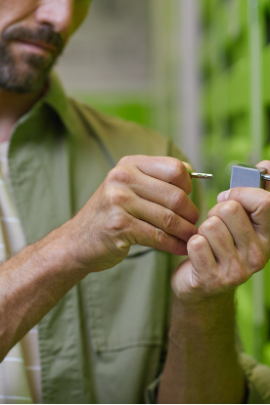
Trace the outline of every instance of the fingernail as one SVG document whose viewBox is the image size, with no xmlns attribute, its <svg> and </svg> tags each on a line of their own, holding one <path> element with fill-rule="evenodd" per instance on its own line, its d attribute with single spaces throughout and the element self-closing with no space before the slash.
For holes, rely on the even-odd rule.
<svg viewBox="0 0 270 405">
<path fill-rule="evenodd" d="M 230 190 L 223 192 L 219 194 L 217 198 L 217 202 L 219 203 L 223 202 L 227 200 L 230 193 Z"/>
</svg>

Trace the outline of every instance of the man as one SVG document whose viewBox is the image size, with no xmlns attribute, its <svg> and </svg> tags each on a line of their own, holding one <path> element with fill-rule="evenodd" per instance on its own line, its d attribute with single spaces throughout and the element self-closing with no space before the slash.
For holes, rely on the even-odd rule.
<svg viewBox="0 0 270 405">
<path fill-rule="evenodd" d="M 269 258 L 270 216 L 269 194 L 263 190 L 238 189 L 220 196 L 219 203 L 208 215 L 208 219 L 197 230 L 198 211 L 189 196 L 192 186 L 183 156 L 170 142 L 139 126 L 107 117 L 66 97 L 56 77 L 49 72 L 72 34 L 84 19 L 89 5 L 88 0 L 4 0 L 0 4 L 0 142 L 8 147 L 8 167 L 2 166 L 1 211 L 12 212 L 12 218 L 2 213 L 3 247 L 14 253 L 20 244 L 15 247 L 10 222 L 19 224 L 27 246 L 0 266 L 0 316 L 1 398 L 3 402 L 19 402 L 42 401 L 37 377 L 30 376 L 41 364 L 42 396 L 43 403 L 127 402 L 155 401 L 166 402 L 227 402 L 240 403 L 247 399 L 268 402 L 269 371 L 263 369 L 263 376 L 256 386 L 256 379 L 262 369 L 252 359 L 239 360 L 234 341 L 235 316 L 234 288 L 262 269 Z M 174 301 L 171 319 L 171 277 L 175 264 L 188 253 L 190 258 L 178 267 L 172 279 Z M 9 365 L 26 364 L 25 370 L 10 372 Z M 193 201 L 201 200 L 197 188 L 193 190 Z M 39 348 L 34 333 L 32 328 L 38 324 Z M 22 359 L 12 356 L 12 349 L 22 353 Z M 270 162 L 262 162 L 264 166 L 270 171 Z"/>
</svg>

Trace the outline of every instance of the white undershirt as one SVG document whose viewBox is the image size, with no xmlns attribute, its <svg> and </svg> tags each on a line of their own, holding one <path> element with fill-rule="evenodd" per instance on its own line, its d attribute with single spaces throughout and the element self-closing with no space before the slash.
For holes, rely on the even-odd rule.
<svg viewBox="0 0 270 405">
<path fill-rule="evenodd" d="M 0 365 L 0 403 L 10 404 L 15 403 L 19 404 L 30 403 L 42 403 L 41 396 L 41 372 L 38 339 L 38 329 L 36 325 L 16 346 L 14 346 Z M 6 260 L 11 256 L 22 250 L 26 243 L 19 217 L 17 213 L 9 179 L 8 166 L 8 152 L 9 142 L 0 143 L 0 263 Z"/>
</svg>

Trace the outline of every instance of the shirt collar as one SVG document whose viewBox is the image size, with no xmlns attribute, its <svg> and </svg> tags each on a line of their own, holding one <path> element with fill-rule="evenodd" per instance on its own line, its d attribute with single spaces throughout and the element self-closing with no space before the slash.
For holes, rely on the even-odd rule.
<svg viewBox="0 0 270 405">
<path fill-rule="evenodd" d="M 43 98 L 40 100 L 42 104 L 44 103 L 49 105 L 58 115 L 61 120 L 67 129 L 69 133 L 76 134 L 76 118 L 74 117 L 74 113 L 70 105 L 68 98 L 62 85 L 55 71 L 52 71 L 49 78 L 49 83 L 48 90 Z"/>
<path fill-rule="evenodd" d="M 78 132 L 78 124 L 75 113 L 59 79 L 57 74 L 53 70 L 49 77 L 48 83 L 48 88 L 44 96 L 39 99 L 35 104 L 30 111 L 29 111 L 18 120 L 14 128 L 14 133 L 17 128 L 31 117 L 45 104 L 49 105 L 57 114 L 62 122 L 66 128 L 69 134 L 74 135 Z"/>
</svg>

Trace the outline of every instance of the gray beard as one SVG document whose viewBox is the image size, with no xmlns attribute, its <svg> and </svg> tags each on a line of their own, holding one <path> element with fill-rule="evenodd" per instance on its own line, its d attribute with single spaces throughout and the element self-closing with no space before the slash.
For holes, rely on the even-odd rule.
<svg viewBox="0 0 270 405">
<path fill-rule="evenodd" d="M 17 62 L 8 48 L 8 42 L 0 39 L 0 88 L 9 91 L 23 94 L 37 91 L 41 89 L 44 85 L 53 66 L 56 62 L 57 57 L 45 58 L 40 55 L 31 54 L 22 56 L 21 60 Z M 24 64 L 23 73 L 21 72 L 20 67 L 21 64 Z M 26 69 L 25 64 L 29 67 Z"/>
</svg>

